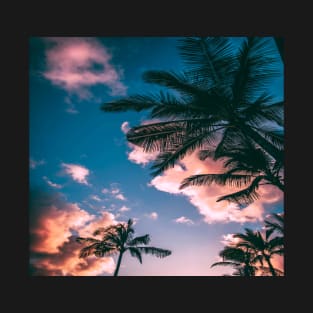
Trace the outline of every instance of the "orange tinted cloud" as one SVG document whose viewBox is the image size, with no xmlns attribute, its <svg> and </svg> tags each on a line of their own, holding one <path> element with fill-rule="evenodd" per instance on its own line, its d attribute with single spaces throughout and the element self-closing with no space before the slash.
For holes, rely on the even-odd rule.
<svg viewBox="0 0 313 313">
<path fill-rule="evenodd" d="M 41 205 L 35 208 L 30 208 L 36 213 L 32 213 L 30 229 L 31 240 L 30 245 L 30 262 L 33 268 L 33 275 L 56 276 L 89 276 L 100 275 L 106 273 L 113 273 L 115 266 L 114 261 L 112 257 L 106 257 L 102 258 L 90 257 L 83 259 L 79 259 L 79 251 L 83 246 L 75 241 L 75 236 L 92 236 L 92 234 L 98 227 L 105 227 L 116 222 L 113 214 L 104 211 L 98 216 L 93 215 L 82 209 L 76 203 L 67 203 L 57 198 L 51 198 L 50 205 Z"/>
</svg>

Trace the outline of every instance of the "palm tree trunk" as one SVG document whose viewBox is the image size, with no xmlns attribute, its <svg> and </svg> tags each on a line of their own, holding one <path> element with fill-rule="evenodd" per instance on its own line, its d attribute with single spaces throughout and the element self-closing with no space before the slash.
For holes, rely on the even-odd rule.
<svg viewBox="0 0 313 313">
<path fill-rule="evenodd" d="M 273 266 L 270 260 L 270 257 L 267 256 L 265 257 L 269 267 L 270 271 L 272 275 L 273 276 L 277 276 L 277 275 Z"/>
<path fill-rule="evenodd" d="M 122 258 L 123 254 L 122 250 L 119 255 L 115 271 L 113 276 L 118 276 L 118 274 Z"/>
</svg>

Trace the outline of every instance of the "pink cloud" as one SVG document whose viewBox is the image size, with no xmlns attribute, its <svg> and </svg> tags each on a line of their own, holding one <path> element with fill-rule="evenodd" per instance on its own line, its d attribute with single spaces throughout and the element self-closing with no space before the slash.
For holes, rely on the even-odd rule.
<svg viewBox="0 0 313 313">
<path fill-rule="evenodd" d="M 31 241 L 30 249 L 31 253 L 30 257 L 30 261 L 33 268 L 33 275 L 48 276 L 89 276 L 100 275 L 106 273 L 113 273 L 115 266 L 114 261 L 112 257 L 106 257 L 102 258 L 90 257 L 83 259 L 79 259 L 79 253 L 82 246 L 74 240 L 73 231 L 79 236 L 91 236 L 95 229 L 116 223 L 114 215 L 108 212 L 103 212 L 98 216 L 92 215 L 87 212 L 74 203 L 67 203 L 63 201 L 52 199 L 50 205 L 42 205 L 36 208 L 31 209 L 36 212 L 32 216 L 30 227 Z"/>
<path fill-rule="evenodd" d="M 74 164 L 70 164 L 62 163 L 61 166 L 65 169 L 65 173 L 69 174 L 72 178 L 75 181 L 81 184 L 84 184 L 89 185 L 86 178 L 89 175 L 90 171 L 85 167 L 80 165 Z"/>
<path fill-rule="evenodd" d="M 111 90 L 111 95 L 125 95 L 127 87 L 121 81 L 123 73 L 111 64 L 112 55 L 108 51 L 99 41 L 93 38 L 80 38 L 74 37 L 66 38 L 57 37 L 45 39 L 49 45 L 46 54 L 46 70 L 42 75 L 53 84 L 65 90 L 69 93 L 77 96 L 81 99 L 88 99 L 92 98 L 90 87 L 96 85 L 102 85 L 107 87 Z"/>
<path fill-rule="evenodd" d="M 118 210 L 121 212 L 126 212 L 131 210 L 129 207 L 123 206 Z"/>
<path fill-rule="evenodd" d="M 222 162 L 215 162 L 211 160 L 200 161 L 197 156 L 197 152 L 195 152 L 187 156 L 181 161 L 181 165 L 176 165 L 172 168 L 167 170 L 161 175 L 154 178 L 149 184 L 159 190 L 174 194 L 180 194 L 187 197 L 188 201 L 196 207 L 198 211 L 203 217 L 205 222 L 210 224 L 216 222 L 237 222 L 242 223 L 246 222 L 261 221 L 265 210 L 264 204 L 273 204 L 282 201 L 282 192 L 275 187 L 267 185 L 259 187 L 260 199 L 243 209 L 239 209 L 236 205 L 226 201 L 216 202 L 219 196 L 234 192 L 238 189 L 232 187 L 215 185 L 207 186 L 192 186 L 179 191 L 180 184 L 184 178 L 192 175 L 204 173 L 219 173 L 223 172 L 222 166 Z"/>
<path fill-rule="evenodd" d="M 126 201 L 127 200 L 123 194 L 119 193 L 120 194 L 115 195 L 115 198 L 121 200 L 122 201 Z"/>
<path fill-rule="evenodd" d="M 180 224 L 184 224 L 191 225 L 195 223 L 190 219 L 185 217 L 186 216 L 182 216 L 173 220 L 175 221 L 175 222 Z"/>
</svg>

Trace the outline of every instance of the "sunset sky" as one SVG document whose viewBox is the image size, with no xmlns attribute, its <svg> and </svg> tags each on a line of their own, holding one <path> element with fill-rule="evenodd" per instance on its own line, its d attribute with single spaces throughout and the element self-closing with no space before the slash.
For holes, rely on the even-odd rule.
<svg viewBox="0 0 313 313">
<path fill-rule="evenodd" d="M 34 38 L 29 39 L 29 134 L 30 138 L 29 157 L 30 204 L 29 212 L 30 248 L 30 275 L 111 276 L 114 270 L 116 259 L 112 257 L 79 259 L 78 255 L 81 245 L 75 242 L 75 236 L 90 236 L 96 228 L 133 218 L 137 235 L 151 234 L 151 246 L 172 250 L 172 254 L 164 259 L 143 255 L 143 264 L 125 254 L 119 274 L 127 276 L 217 276 L 233 272 L 232 268 L 222 267 L 210 268 L 211 264 L 219 260 L 218 254 L 233 233 L 243 232 L 245 227 L 260 229 L 266 214 L 283 211 L 283 194 L 278 188 L 262 186 L 260 192 L 262 197 L 249 206 L 241 210 L 226 202 L 215 202 L 218 197 L 232 190 L 228 188 L 213 185 L 209 187 L 191 187 L 178 191 L 179 183 L 186 177 L 194 174 L 219 172 L 222 165 L 209 160 L 205 162 L 198 160 L 196 153 L 189 155 L 173 168 L 154 178 L 150 174 L 149 168 L 155 155 L 145 153 L 139 148 L 126 142 L 125 134 L 129 128 L 147 122 L 146 112 L 106 113 L 100 110 L 101 104 L 126 95 L 139 94 L 155 91 L 160 87 L 142 82 L 141 75 L 146 69 L 183 71 L 183 66 L 176 47 L 178 37 L 111 37 L 107 38 L 65 37 Z M 283 100 L 283 79 L 276 79 L 269 91 L 277 100 Z M 241 38 L 233 38 L 234 50 Z"/>
</svg>

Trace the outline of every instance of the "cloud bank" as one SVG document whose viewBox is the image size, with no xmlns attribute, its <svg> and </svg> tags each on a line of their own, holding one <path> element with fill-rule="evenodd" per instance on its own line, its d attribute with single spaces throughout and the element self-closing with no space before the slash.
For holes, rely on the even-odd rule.
<svg viewBox="0 0 313 313">
<path fill-rule="evenodd" d="M 75 241 L 75 236 L 92 236 L 93 231 L 99 227 L 104 227 L 116 223 L 114 215 L 110 213 L 103 211 L 99 216 L 93 215 L 82 209 L 75 203 L 70 203 L 66 202 L 59 196 L 45 196 L 40 200 L 32 201 L 31 209 L 30 230 L 30 265 L 31 275 L 38 276 L 93 276 L 113 273 L 115 266 L 113 258 L 109 257 L 100 258 L 92 257 L 81 259 L 78 256 L 82 245 Z"/>
</svg>

